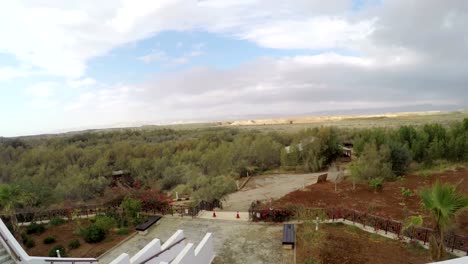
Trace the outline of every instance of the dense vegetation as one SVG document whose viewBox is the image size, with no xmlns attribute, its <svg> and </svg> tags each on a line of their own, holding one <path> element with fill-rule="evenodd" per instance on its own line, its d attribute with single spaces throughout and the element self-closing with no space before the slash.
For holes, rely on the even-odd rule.
<svg viewBox="0 0 468 264">
<path fill-rule="evenodd" d="M 455 122 L 451 126 L 447 127 L 437 124 L 428 124 L 419 127 L 407 126 L 403 126 L 398 129 L 381 129 L 379 128 L 356 131 L 353 136 L 354 146 L 354 151 L 359 158 L 351 164 L 351 177 L 356 180 L 367 181 L 371 184 L 377 184 L 386 180 L 392 180 L 407 173 L 411 162 L 425 166 L 430 166 L 439 161 L 444 160 L 452 162 L 462 162 L 468 160 L 468 119 L 465 119 L 461 122 Z"/>
<path fill-rule="evenodd" d="M 352 164 L 353 175 L 359 180 L 370 180 L 377 177 L 388 180 L 405 174 L 411 161 L 427 164 L 439 159 L 454 161 L 466 161 L 468 157 L 468 118 L 448 127 L 436 124 L 431 124 L 417 127 L 405 126 L 398 129 L 375 128 L 354 130 L 323 127 L 294 132 L 264 132 L 256 130 L 222 129 L 211 128 L 186 130 L 156 129 L 128 129 L 116 131 L 82 133 L 49 137 L 5 139 L 0 137 L 0 181 L 6 184 L 0 186 L 0 194 L 14 185 L 32 195 L 28 202 L 34 206 L 47 206 L 65 201 L 87 201 L 105 193 L 109 187 L 112 171 L 128 170 L 142 188 L 147 187 L 164 191 L 175 190 L 182 194 L 191 195 L 198 199 L 211 199 L 220 197 L 236 188 L 235 180 L 249 174 L 256 174 L 275 169 L 310 171 L 315 171 L 325 168 L 341 154 L 341 145 L 344 140 L 354 142 L 355 153 L 360 157 Z M 291 146 L 288 153 L 284 146 Z M 1 207 L 6 206 L 0 201 Z"/>
</svg>

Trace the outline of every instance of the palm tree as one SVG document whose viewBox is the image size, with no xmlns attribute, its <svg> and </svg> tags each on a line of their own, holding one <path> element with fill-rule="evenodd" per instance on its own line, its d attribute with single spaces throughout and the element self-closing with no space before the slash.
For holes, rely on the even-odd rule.
<svg viewBox="0 0 468 264">
<path fill-rule="evenodd" d="M 13 231 L 17 232 L 17 221 L 15 212 L 17 207 L 29 204 L 32 200 L 32 195 L 23 191 L 18 185 L 0 184 L 0 205 L 2 214 L 9 216 L 11 223 L 13 227 Z"/>
<path fill-rule="evenodd" d="M 431 255 L 434 260 L 441 260 L 445 255 L 446 251 L 443 243 L 445 232 L 453 221 L 455 215 L 463 210 L 468 208 L 468 197 L 462 194 L 457 192 L 457 187 L 446 183 L 441 183 L 438 181 L 430 188 L 423 189 L 420 193 L 420 197 L 422 201 L 424 208 L 430 211 L 433 218 L 434 218 L 436 225 L 436 231 L 430 239 Z"/>
</svg>

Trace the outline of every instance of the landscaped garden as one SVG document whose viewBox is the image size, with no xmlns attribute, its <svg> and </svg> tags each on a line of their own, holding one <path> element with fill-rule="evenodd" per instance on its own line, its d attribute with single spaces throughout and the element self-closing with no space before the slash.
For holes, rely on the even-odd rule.
<svg viewBox="0 0 468 264">
<path fill-rule="evenodd" d="M 456 169 L 434 174 L 415 174 L 409 175 L 392 182 L 385 182 L 382 188 L 376 192 L 366 183 L 358 183 L 353 191 L 353 183 L 347 180 L 337 183 L 336 191 L 334 182 L 325 182 L 308 186 L 303 190 L 298 190 L 289 194 L 274 202 L 274 207 L 288 207 L 292 205 L 300 205 L 309 208 L 345 208 L 400 221 L 405 221 L 408 217 L 420 215 L 424 217 L 424 226 L 433 227 L 434 223 L 429 211 L 424 209 L 418 193 L 423 189 L 429 187 L 437 181 L 458 185 L 457 190 L 464 195 L 468 195 L 468 181 L 464 179 L 468 177 L 468 169 L 464 168 Z M 468 212 L 465 211 L 455 216 L 455 223 L 454 227 L 459 234 L 468 235 Z"/>
<path fill-rule="evenodd" d="M 408 244 L 363 231 L 357 227 L 353 226 L 348 226 L 341 223 L 327 224 L 321 224 L 319 230 L 315 232 L 315 223 L 311 222 L 305 222 L 298 226 L 296 247 L 297 259 L 297 263 L 312 264 L 326 263 L 327 264 L 356 264 L 371 263 L 375 264 L 426 263 L 431 261 L 430 256 L 427 250 L 415 243 Z"/>
<path fill-rule="evenodd" d="M 57 256 L 56 250 L 59 250 L 61 256 L 76 257 L 97 257 L 99 256 L 135 232 L 136 225 L 145 221 L 147 217 L 139 213 L 142 207 L 142 201 L 127 196 L 122 202 L 120 207 L 86 219 L 75 217 L 71 217 L 74 219 L 55 218 L 51 219 L 47 224 L 35 223 L 34 222 L 27 226 L 23 226 L 18 229 L 19 236 L 23 246 L 30 256 L 48 256 L 53 257 Z"/>
</svg>

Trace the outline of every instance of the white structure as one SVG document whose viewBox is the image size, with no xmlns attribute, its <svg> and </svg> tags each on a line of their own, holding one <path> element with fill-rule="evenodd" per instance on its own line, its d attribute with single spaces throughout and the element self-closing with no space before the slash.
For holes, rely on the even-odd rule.
<svg viewBox="0 0 468 264">
<path fill-rule="evenodd" d="M 212 233 L 207 233 L 198 246 L 195 249 L 193 243 L 186 243 L 183 231 L 179 230 L 161 246 L 160 239 L 154 239 L 141 250 L 131 258 L 128 254 L 123 253 L 110 264 L 161 264 L 165 263 L 178 264 L 210 264 L 215 256 L 213 248 Z M 72 263 L 79 264 L 95 264 L 99 261 L 94 258 L 64 258 L 42 257 L 35 257 L 29 256 L 6 227 L 4 223 L 0 219 L 0 263 L 11 264 L 68 264 Z"/>
<path fill-rule="evenodd" d="M 113 264 L 161 264 L 165 263 L 178 264 L 207 264 L 211 263 L 215 256 L 213 248 L 212 234 L 208 232 L 196 248 L 194 248 L 194 243 L 186 243 L 183 231 L 178 229 L 161 247 L 160 239 L 154 239 L 141 250 L 131 258 L 128 254 L 124 253 L 110 263 Z"/>
</svg>

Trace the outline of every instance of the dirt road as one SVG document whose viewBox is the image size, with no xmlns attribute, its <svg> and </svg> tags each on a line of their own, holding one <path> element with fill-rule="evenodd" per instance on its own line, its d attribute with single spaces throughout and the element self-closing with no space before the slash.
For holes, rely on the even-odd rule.
<svg viewBox="0 0 468 264">
<path fill-rule="evenodd" d="M 316 183 L 319 175 L 324 173 L 312 173 L 310 174 L 283 174 L 269 175 L 253 176 L 251 179 L 242 190 L 231 194 L 227 196 L 225 201 L 223 201 L 223 211 L 247 211 L 252 201 L 257 200 L 266 201 L 279 198 L 291 192 L 302 188 L 305 186 Z"/>
</svg>

